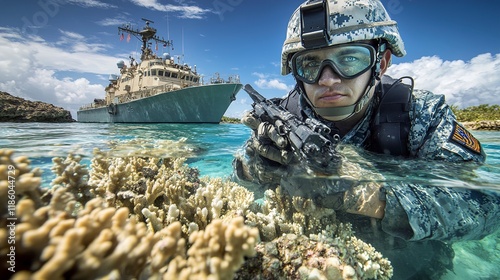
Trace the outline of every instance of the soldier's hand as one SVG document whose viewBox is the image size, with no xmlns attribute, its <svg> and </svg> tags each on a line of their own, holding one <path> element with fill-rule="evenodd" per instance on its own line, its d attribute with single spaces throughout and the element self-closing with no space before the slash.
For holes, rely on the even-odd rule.
<svg viewBox="0 0 500 280">
<path fill-rule="evenodd" d="M 262 122 L 251 112 L 246 112 L 242 119 L 243 124 L 251 128 L 254 132 L 249 144 L 253 150 L 263 157 L 283 165 L 290 163 L 292 157 L 292 153 L 288 148 L 288 142 L 283 136 L 279 135 L 277 128 L 273 124 L 266 122 Z"/>
<path fill-rule="evenodd" d="M 340 188 L 341 192 L 317 195 L 314 196 L 316 202 L 319 206 L 336 210 L 344 211 L 348 213 L 366 216 L 381 219 L 384 217 L 385 210 L 385 201 L 380 199 L 380 185 L 374 182 L 370 182 L 348 188 L 347 190 Z M 327 181 L 324 185 L 328 185 Z M 311 184 L 308 184 L 309 189 Z"/>
<path fill-rule="evenodd" d="M 385 201 L 380 199 L 380 184 L 373 182 L 363 184 L 359 185 L 346 191 L 344 197 L 344 207 L 348 213 L 362 215 L 374 218 L 382 219 L 384 216 L 385 210 Z"/>
</svg>

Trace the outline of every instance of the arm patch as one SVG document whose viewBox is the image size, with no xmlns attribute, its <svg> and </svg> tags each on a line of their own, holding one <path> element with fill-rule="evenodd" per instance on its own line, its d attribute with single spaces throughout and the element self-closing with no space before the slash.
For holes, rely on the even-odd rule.
<svg viewBox="0 0 500 280">
<path fill-rule="evenodd" d="M 452 142 L 468 149 L 469 150 L 478 154 L 481 154 L 481 146 L 478 140 L 468 131 L 463 127 L 456 122 L 454 122 L 453 127 L 453 129 L 449 139 Z"/>
</svg>

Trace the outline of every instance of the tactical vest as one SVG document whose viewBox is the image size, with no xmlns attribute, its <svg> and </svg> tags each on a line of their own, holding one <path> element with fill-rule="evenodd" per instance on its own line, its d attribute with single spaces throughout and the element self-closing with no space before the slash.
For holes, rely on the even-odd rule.
<svg viewBox="0 0 500 280">
<path fill-rule="evenodd" d="M 378 106 L 374 110 L 372 120 L 370 124 L 370 137 L 365 144 L 366 149 L 377 153 L 394 155 L 407 157 L 409 155 L 408 146 L 408 136 L 411 123 L 409 113 L 411 106 L 411 101 L 413 86 L 402 83 L 401 79 L 395 80 L 388 76 L 383 76 L 381 82 L 381 86 L 378 87 L 375 93 L 380 101 Z M 299 89 L 296 88 L 283 99 L 279 100 L 279 104 L 289 111 L 302 119 L 305 117 L 300 107 L 299 102 L 300 96 Z"/>
<path fill-rule="evenodd" d="M 376 90 L 380 100 L 378 108 L 375 110 L 370 127 L 371 133 L 371 140 L 366 149 L 378 153 L 409 157 L 408 144 L 408 136 L 411 123 L 409 113 L 411 106 L 411 101 L 413 86 L 402 83 L 401 79 L 395 80 L 388 76 L 382 76 L 382 90 Z"/>
</svg>

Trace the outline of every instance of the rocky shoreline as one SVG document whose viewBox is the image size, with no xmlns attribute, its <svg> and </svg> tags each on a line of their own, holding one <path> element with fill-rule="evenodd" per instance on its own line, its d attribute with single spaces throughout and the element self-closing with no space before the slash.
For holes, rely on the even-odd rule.
<svg viewBox="0 0 500 280">
<path fill-rule="evenodd" d="M 8 93 L 0 91 L 0 122 L 75 122 L 69 111 L 51 104 L 39 101 L 31 101 L 18 97 L 12 95 Z M 481 130 L 500 131 L 500 120 L 491 120 L 487 121 L 483 121 L 461 122 L 464 127 L 470 130 Z M 226 117 L 224 116 L 221 121 L 221 123 L 241 123 L 239 119 Z"/>
<path fill-rule="evenodd" d="M 19 97 L 13 96 L 8 93 L 0 91 L 0 122 L 75 122 L 69 111 L 51 104 L 39 101 L 30 101 Z"/>
<path fill-rule="evenodd" d="M 462 122 L 465 128 L 469 129 L 470 130 L 483 130 L 500 131 L 500 120 L 496 120 L 492 121 L 480 121 L 466 122 Z"/>
</svg>

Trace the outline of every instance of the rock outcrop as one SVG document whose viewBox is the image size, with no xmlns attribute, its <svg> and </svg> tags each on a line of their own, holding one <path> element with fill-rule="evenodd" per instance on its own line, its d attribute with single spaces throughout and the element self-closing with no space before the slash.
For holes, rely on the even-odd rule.
<svg viewBox="0 0 500 280">
<path fill-rule="evenodd" d="M 22 98 L 13 96 L 5 92 L 0 92 L 0 122 L 72 122 L 76 121 L 72 117 L 69 111 L 51 104 L 38 101 L 29 101 Z"/>
<path fill-rule="evenodd" d="M 468 129 L 473 130 L 486 130 L 499 131 L 500 129 L 500 120 L 496 120 L 494 121 L 479 121 L 469 122 L 465 122 L 461 123 Z"/>
</svg>

